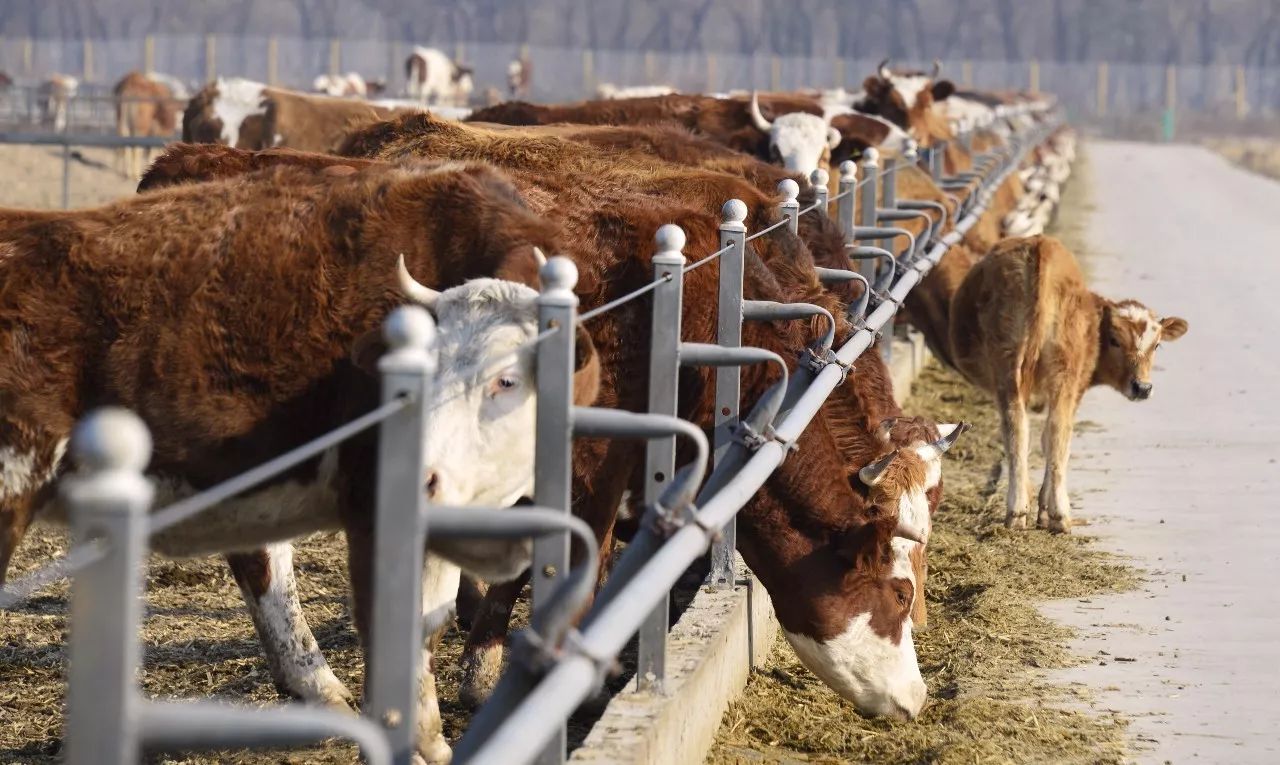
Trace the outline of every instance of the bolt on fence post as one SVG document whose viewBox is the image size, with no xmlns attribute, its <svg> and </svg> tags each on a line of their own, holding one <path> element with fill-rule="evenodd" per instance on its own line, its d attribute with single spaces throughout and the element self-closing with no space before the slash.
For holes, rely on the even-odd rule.
<svg viewBox="0 0 1280 765">
<path fill-rule="evenodd" d="M 779 205 L 779 212 L 788 219 L 787 228 L 793 233 L 798 233 L 798 222 L 799 204 L 798 200 L 799 186 L 793 179 L 785 178 L 777 184 L 777 192 L 785 197 Z"/>
<path fill-rule="evenodd" d="M 425 427 L 428 394 L 437 363 L 434 322 L 425 309 L 407 304 L 389 314 L 382 330 L 390 350 L 378 361 L 384 403 L 407 396 L 411 405 L 383 422 L 379 429 L 371 620 L 366 676 L 365 714 L 385 729 L 394 764 L 407 765 L 414 756 L 418 723 L 419 691 L 423 642 L 421 605 L 425 542 L 421 525 L 424 507 Z"/>
<path fill-rule="evenodd" d="M 654 278 L 660 284 L 653 293 L 648 412 L 676 416 L 678 400 L 679 348 L 681 332 L 684 256 L 681 252 L 687 239 L 682 229 L 674 224 L 666 224 L 655 233 L 656 254 L 653 258 Z M 669 593 L 647 617 L 639 632 L 637 679 L 638 690 L 663 691 L 669 612 Z M 646 507 L 656 503 L 674 475 L 676 440 L 674 436 L 651 439 L 647 441 L 644 501 Z"/>
<path fill-rule="evenodd" d="M 872 147 L 865 150 L 862 163 L 862 177 L 861 194 L 858 203 L 860 211 L 858 224 L 864 227 L 875 227 L 877 223 L 879 163 L 879 151 Z M 861 261 L 858 270 L 871 284 L 875 284 L 878 267 L 878 261 L 871 259 Z"/>
<path fill-rule="evenodd" d="M 830 195 L 828 186 L 830 178 L 828 172 L 821 168 L 817 168 L 810 174 L 810 180 L 815 192 L 815 201 L 816 209 L 821 211 L 825 215 L 829 216 L 829 197 Z"/>
<path fill-rule="evenodd" d="M 743 318 L 743 277 L 745 258 L 747 205 L 740 200 L 732 199 L 723 205 L 720 232 L 720 248 L 734 245 L 719 258 L 718 320 L 717 344 L 724 347 L 736 348 L 741 346 L 741 330 Z M 718 367 L 715 372 L 716 386 L 716 409 L 714 417 L 713 464 L 718 464 L 724 459 L 733 443 L 738 425 L 740 401 L 740 369 L 736 367 Z M 720 537 L 712 546 L 711 569 L 707 582 L 714 587 L 733 586 L 735 580 L 734 553 L 736 546 L 736 521 L 731 519 L 724 526 Z"/>
<path fill-rule="evenodd" d="M 131 765 L 140 759 L 136 708 L 143 702 L 136 686 L 141 655 L 140 633 L 143 608 L 143 568 L 147 552 L 147 511 L 153 498 L 153 488 L 142 472 L 150 459 L 152 444 L 148 429 L 134 413 L 120 408 L 103 408 L 90 413 L 74 430 L 70 449 L 82 472 L 65 479 L 60 491 L 69 508 L 74 544 L 83 544 L 96 537 L 106 546 L 106 557 L 74 577 L 71 594 L 66 745 L 66 762 L 72 765 Z"/>
<path fill-rule="evenodd" d="M 558 329 L 537 346 L 537 378 L 535 477 L 535 502 L 538 506 L 571 512 L 572 419 L 577 297 L 573 291 L 579 276 L 575 264 L 565 256 L 555 256 L 540 271 L 542 291 L 538 299 L 539 332 Z M 566 532 L 540 537 L 534 541 L 532 571 L 532 608 L 536 611 L 549 601 L 556 587 L 568 573 L 570 558 L 570 536 Z M 546 765 L 563 763 L 567 755 L 566 725 L 562 723 L 536 761 Z"/>
<path fill-rule="evenodd" d="M 899 159 L 893 156 L 885 157 L 883 172 L 881 176 L 882 187 L 881 192 L 880 207 L 888 210 L 895 209 L 897 205 L 896 184 L 896 174 Z M 881 328 L 882 338 L 880 348 L 882 356 L 886 364 L 891 363 L 894 326 L 894 319 L 892 315 Z M 879 246 L 899 257 L 895 251 L 894 238 L 880 240 Z"/>
</svg>

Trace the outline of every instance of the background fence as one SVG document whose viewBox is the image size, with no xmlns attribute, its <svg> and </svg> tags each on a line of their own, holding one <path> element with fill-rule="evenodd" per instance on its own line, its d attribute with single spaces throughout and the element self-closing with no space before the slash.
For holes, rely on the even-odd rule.
<svg viewBox="0 0 1280 765">
<path fill-rule="evenodd" d="M 0 38 L 0 69 L 21 83 L 31 84 L 56 71 L 77 76 L 90 85 L 109 86 L 132 69 L 156 70 L 175 76 L 195 86 L 216 76 L 238 76 L 305 90 L 318 74 L 357 71 L 370 80 L 384 79 L 391 94 L 404 92 L 404 63 L 414 44 L 398 40 L 360 39 L 317 39 L 215 35 L 158 36 L 91 40 Z M 1058 96 L 1072 119 L 1153 112 L 1172 107 L 1176 112 L 1205 113 L 1237 118 L 1280 112 L 1280 68 L 1071 62 L 944 60 L 944 74 L 963 86 L 1044 90 Z M 880 57 L 850 59 L 616 50 L 591 50 L 524 45 L 533 63 L 532 100 L 571 100 L 592 93 L 598 84 L 667 84 L 690 92 L 740 89 L 859 88 L 863 78 L 874 71 Z M 457 43 L 448 52 L 476 69 L 477 95 L 490 85 L 505 93 L 506 66 L 520 51 L 513 45 Z"/>
</svg>

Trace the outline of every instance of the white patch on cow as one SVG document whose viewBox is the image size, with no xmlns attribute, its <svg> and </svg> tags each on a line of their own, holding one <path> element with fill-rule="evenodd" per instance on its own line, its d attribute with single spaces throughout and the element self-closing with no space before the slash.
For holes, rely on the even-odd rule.
<svg viewBox="0 0 1280 765">
<path fill-rule="evenodd" d="M 608 100 L 657 97 L 674 94 L 678 92 L 672 85 L 619 86 L 606 82 L 598 85 L 596 93 L 598 98 Z"/>
<path fill-rule="evenodd" d="M 461 569 L 456 565 L 436 555 L 428 554 L 425 559 L 422 581 L 422 606 L 424 635 L 429 636 L 446 625 L 456 611 L 456 598 L 460 581 Z"/>
<path fill-rule="evenodd" d="M 263 115 L 266 111 L 264 96 L 265 84 L 241 78 L 218 78 L 216 82 L 217 93 L 212 103 L 213 113 L 222 123 L 221 138 L 229 146 L 236 147 L 244 120 L 251 116 Z"/>
<path fill-rule="evenodd" d="M 1116 315 L 1124 318 L 1134 323 L 1141 331 L 1136 349 L 1141 355 L 1150 352 L 1159 340 L 1161 325 L 1159 320 L 1149 308 L 1135 304 L 1126 304 L 1116 309 Z"/>
<path fill-rule="evenodd" d="M 901 96 L 905 105 L 908 110 L 914 107 L 921 93 L 932 84 L 932 79 L 925 75 L 895 75 L 890 78 L 890 84 Z"/>
<path fill-rule="evenodd" d="M 829 148 L 829 124 L 824 118 L 803 112 L 793 112 L 776 117 L 773 121 L 770 138 L 771 143 L 777 150 L 787 170 L 801 174 L 807 177 L 818 167 L 825 153 Z"/>
<path fill-rule="evenodd" d="M 253 550 L 267 544 L 338 527 L 338 498 L 334 480 L 337 472 L 337 450 L 331 449 L 322 454 L 316 478 L 310 482 L 286 481 L 230 499 L 205 512 L 153 536 L 152 545 L 159 553 L 172 557 L 193 556 L 240 550 Z M 173 502 L 195 493 L 190 485 L 159 475 L 156 479 L 157 495 L 155 507 L 162 508 Z"/>
<path fill-rule="evenodd" d="M 41 465 L 37 452 L 19 450 L 12 447 L 0 447 L 0 499 L 18 497 L 37 490 L 52 481 L 65 454 L 68 440 L 64 438 L 56 442 L 53 458 L 48 465 Z"/>
<path fill-rule="evenodd" d="M 913 642 L 910 617 L 904 623 L 900 642 L 896 644 L 870 629 L 870 613 L 861 613 L 851 620 L 843 632 L 827 641 L 820 642 L 808 636 L 784 630 L 784 634 L 802 663 L 842 697 L 852 702 L 860 712 L 871 715 L 906 715 L 914 718 L 924 705 L 927 690 L 920 672 Z"/>
<path fill-rule="evenodd" d="M 454 75 L 457 70 L 455 62 L 438 49 L 415 46 L 409 58 L 410 63 L 407 86 L 408 97 L 424 104 L 444 103 L 458 105 L 465 105 L 473 88 L 473 82 L 470 74 L 464 74 L 455 80 Z"/>
<path fill-rule="evenodd" d="M 331 670 L 306 622 L 299 600 L 293 565 L 293 546 L 286 542 L 266 546 L 265 551 L 268 561 L 269 582 L 263 596 L 257 597 L 245 587 L 240 588 L 252 620 L 259 635 L 273 680 L 287 692 L 305 701 L 346 709 L 353 702 L 353 696 Z"/>
</svg>

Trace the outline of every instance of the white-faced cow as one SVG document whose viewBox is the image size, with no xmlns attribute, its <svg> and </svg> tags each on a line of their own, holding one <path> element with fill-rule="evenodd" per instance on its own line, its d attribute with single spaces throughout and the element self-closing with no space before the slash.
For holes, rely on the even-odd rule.
<svg viewBox="0 0 1280 765">
<path fill-rule="evenodd" d="M 970 381 L 995 395 L 1000 410 L 1009 477 L 1006 526 L 1025 528 L 1029 501 L 1028 452 L 1029 446 L 1028 403 L 1049 408 L 1043 440 L 1047 465 L 1039 497 L 1038 527 L 1069 533 L 1072 522 L 1065 478 L 1075 415 L 1082 395 L 1092 386 L 1108 385 L 1132 400 L 1145 400 L 1152 392 L 1150 376 L 1155 350 L 1161 342 L 1177 340 L 1188 330 L 1187 321 L 1176 317 L 1161 318 L 1136 300 L 1111 301 L 1088 290 L 1073 255 L 1059 242 L 1047 236 L 1004 240 L 970 270 L 951 303 L 951 344 L 956 366 Z"/>
<path fill-rule="evenodd" d="M 51 75 L 39 86 L 37 95 L 43 123 L 57 132 L 63 132 L 67 129 L 71 101 L 76 97 L 80 83 L 78 78 L 65 74 L 56 73 Z"/>
</svg>

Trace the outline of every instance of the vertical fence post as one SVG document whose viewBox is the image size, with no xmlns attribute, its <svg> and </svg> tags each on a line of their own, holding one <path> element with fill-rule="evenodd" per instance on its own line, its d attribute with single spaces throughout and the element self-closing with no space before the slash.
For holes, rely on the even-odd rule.
<svg viewBox="0 0 1280 765">
<path fill-rule="evenodd" d="M 785 178 L 777 184 L 777 192 L 785 197 L 779 204 L 779 213 L 788 220 L 787 227 L 793 234 L 798 233 L 798 214 L 800 209 L 798 200 L 799 188 L 798 184 L 791 178 Z"/>
<path fill-rule="evenodd" d="M 571 484 L 573 380 L 575 352 L 576 314 L 579 301 L 573 291 L 579 275 L 571 259 L 558 256 L 550 259 L 541 271 L 540 279 L 543 289 L 538 299 L 539 331 L 558 330 L 538 345 L 536 366 L 538 395 L 536 406 L 535 501 L 538 506 L 571 512 Z M 535 612 L 548 602 L 555 588 L 567 576 L 570 560 L 570 538 L 567 532 L 540 537 L 534 541 L 532 571 L 532 607 Z M 543 765 L 557 765 L 565 760 L 567 753 L 567 727 L 563 723 L 536 760 Z"/>
<path fill-rule="evenodd" d="M 718 73 L 718 59 L 715 53 L 708 53 L 706 62 L 707 70 L 707 81 L 706 92 L 710 93 L 717 91 Z"/>
<path fill-rule="evenodd" d="M 973 62 L 969 60 L 963 60 L 961 67 L 962 74 L 961 78 L 962 84 L 965 88 L 972 88 L 973 84 Z"/>
<path fill-rule="evenodd" d="M 33 71 L 34 51 L 34 41 L 30 38 L 23 38 L 22 43 L 22 57 L 23 73 L 24 77 L 30 77 Z"/>
<path fill-rule="evenodd" d="M 1173 64 L 1168 64 L 1165 70 L 1165 105 L 1162 123 L 1162 130 L 1163 140 L 1167 142 L 1174 140 L 1177 103 L 1177 70 Z"/>
<path fill-rule="evenodd" d="M 1234 69 L 1235 79 L 1234 93 L 1235 101 L 1236 116 L 1238 120 L 1242 120 L 1247 116 L 1248 110 L 1246 74 L 1244 66 L 1238 65 Z"/>
<path fill-rule="evenodd" d="M 339 76 L 342 66 L 342 62 L 341 41 L 335 37 L 329 40 L 328 59 L 328 72 L 332 78 Z"/>
<path fill-rule="evenodd" d="M 215 80 L 217 76 L 216 49 L 216 36 L 213 34 L 205 34 L 205 78 L 206 82 L 211 82 Z"/>
<path fill-rule="evenodd" d="M 895 209 L 897 204 L 896 189 L 896 174 L 899 158 L 891 156 L 885 158 L 881 182 L 882 186 L 879 206 L 885 209 Z M 891 363 L 894 326 L 894 317 L 890 316 L 888 320 L 882 327 L 881 353 L 886 364 Z M 880 241 L 879 246 L 897 256 L 894 247 L 895 240 L 891 238 Z"/>
<path fill-rule="evenodd" d="M 143 68 L 144 72 L 149 73 L 155 71 L 155 40 L 154 35 L 149 34 L 144 37 Z"/>
<path fill-rule="evenodd" d="M 834 66 L 835 88 L 840 89 L 844 89 L 847 77 L 845 58 L 839 57 L 835 61 Z"/>
<path fill-rule="evenodd" d="M 655 235 L 656 253 L 653 258 L 654 278 L 659 284 L 654 293 L 652 308 L 648 412 L 676 416 L 678 400 L 679 348 L 681 332 L 684 257 L 681 251 L 687 239 L 682 229 L 671 223 L 658 229 Z M 665 676 L 666 645 L 669 617 L 669 592 L 648 616 L 639 630 L 637 678 L 638 690 L 662 693 Z M 644 501 L 646 507 L 656 503 L 675 472 L 675 436 L 650 439 L 647 444 Z"/>
<path fill-rule="evenodd" d="M 944 177 L 946 172 L 945 167 L 946 149 L 947 141 L 936 141 L 930 150 L 931 173 L 935 180 Z"/>
<path fill-rule="evenodd" d="M 1109 74 L 1107 62 L 1103 61 L 1098 63 L 1097 72 L 1097 79 L 1095 113 L 1100 117 L 1106 117 L 1108 102 Z"/>
<path fill-rule="evenodd" d="M 70 209 L 70 170 L 71 152 L 70 143 L 64 143 L 62 147 L 62 209 Z"/>
<path fill-rule="evenodd" d="M 654 84 L 656 81 L 656 61 L 653 51 L 645 51 L 643 58 L 643 62 L 646 84 Z"/>
<path fill-rule="evenodd" d="M 1031 59 L 1029 63 L 1028 79 L 1029 83 L 1029 89 L 1032 93 L 1036 93 L 1040 92 L 1040 65 L 1038 59 Z"/>
<path fill-rule="evenodd" d="M 426 502 L 424 493 L 425 427 L 427 400 L 437 361 L 434 343 L 435 327 L 430 315 L 419 306 L 402 306 L 389 315 L 382 330 L 390 350 L 378 361 L 384 403 L 406 397 L 412 402 L 406 409 L 384 421 L 379 428 L 371 620 L 367 658 L 365 714 L 387 729 L 387 741 L 396 765 L 407 765 L 414 756 L 418 723 L 419 690 L 423 643 L 421 606 L 424 541 L 421 523 Z"/>
<path fill-rule="evenodd" d="M 273 35 L 268 38 L 267 45 L 267 84 L 273 86 L 277 85 L 279 81 L 278 70 L 278 64 L 279 60 L 278 51 L 278 38 Z"/>
<path fill-rule="evenodd" d="M 594 64 L 593 51 L 585 48 L 582 52 L 582 68 L 583 88 L 585 92 L 584 97 L 590 98 L 593 97 L 596 89 L 596 80 Z"/>
<path fill-rule="evenodd" d="M 92 39 L 86 38 L 82 42 L 83 54 L 83 81 L 87 83 L 92 81 L 95 75 L 94 70 L 94 57 Z"/>
<path fill-rule="evenodd" d="M 771 65 L 770 84 L 770 89 L 775 92 L 781 90 L 781 62 L 779 57 L 775 55 L 770 58 Z"/>
<path fill-rule="evenodd" d="M 836 215 L 840 228 L 846 239 L 846 243 L 850 243 L 854 224 L 854 213 L 856 202 L 854 197 L 857 180 L 857 164 L 851 160 L 847 160 L 840 164 L 839 172 L 837 210 Z"/>
<path fill-rule="evenodd" d="M 829 187 L 830 177 L 828 171 L 821 168 L 817 168 L 810 174 L 810 181 L 814 189 L 816 209 L 821 211 L 825 215 L 829 216 L 829 202 L 830 192 Z"/>
<path fill-rule="evenodd" d="M 125 409 L 107 408 L 94 411 L 79 424 L 72 437 L 72 452 L 83 473 L 67 478 L 61 490 L 69 508 L 74 542 L 81 545 L 96 537 L 107 547 L 104 559 L 74 577 L 71 596 L 66 747 L 66 762 L 70 765 L 132 765 L 140 760 L 136 710 L 141 700 L 136 684 L 141 655 L 140 635 L 142 614 L 143 570 L 147 547 L 147 512 L 154 490 L 142 473 L 151 456 L 151 438 L 140 418 Z"/>
<path fill-rule="evenodd" d="M 873 227 L 877 225 L 879 163 L 878 151 L 873 146 L 864 152 L 862 164 L 862 184 L 860 190 L 858 225 L 866 227 Z M 870 284 L 875 284 L 878 262 L 874 259 L 868 259 L 860 262 L 858 269 Z"/>
<path fill-rule="evenodd" d="M 744 264 L 745 260 L 747 207 L 741 200 L 731 199 L 722 206 L 722 222 L 719 227 L 721 249 L 734 245 L 719 258 L 718 324 L 717 341 L 720 346 L 734 348 L 741 346 L 741 338 Z M 715 372 L 716 384 L 716 409 L 714 419 L 713 464 L 719 464 L 732 446 L 738 425 L 740 400 L 740 371 L 738 367 L 718 367 Z M 735 580 L 734 552 L 736 548 L 736 521 L 731 518 L 723 527 L 721 537 L 712 545 L 711 566 L 708 582 L 712 587 L 733 587 Z"/>
</svg>

